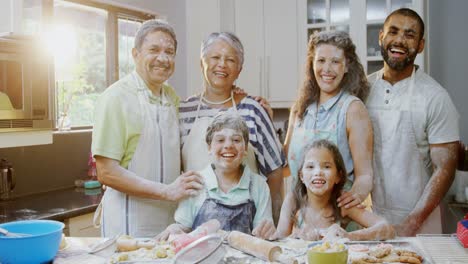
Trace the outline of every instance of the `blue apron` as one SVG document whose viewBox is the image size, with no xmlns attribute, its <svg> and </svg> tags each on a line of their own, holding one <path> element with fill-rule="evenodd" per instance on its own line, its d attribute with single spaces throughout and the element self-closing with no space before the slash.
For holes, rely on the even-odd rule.
<svg viewBox="0 0 468 264">
<path fill-rule="evenodd" d="M 228 231 L 233 231 L 233 230 L 249 234 L 253 231 L 253 223 L 256 212 L 256 207 L 254 201 L 250 198 L 240 204 L 234 205 L 228 205 L 217 199 L 211 198 L 207 189 L 205 189 L 207 197 L 201 207 L 196 216 L 192 226 L 192 231 L 202 224 L 212 219 L 217 219 L 221 225 L 221 229 Z M 252 183 L 252 179 L 249 186 L 249 192 L 250 194 Z"/>
</svg>

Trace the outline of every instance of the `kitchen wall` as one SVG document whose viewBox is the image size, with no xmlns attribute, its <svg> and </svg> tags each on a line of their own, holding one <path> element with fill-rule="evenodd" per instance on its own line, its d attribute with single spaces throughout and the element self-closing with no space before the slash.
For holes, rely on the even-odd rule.
<svg viewBox="0 0 468 264">
<path fill-rule="evenodd" d="M 429 74 L 447 89 L 453 100 L 460 115 L 460 132 L 461 140 L 468 143 L 468 110 L 468 105 L 466 101 L 468 97 L 468 55 L 466 43 L 468 43 L 468 36 L 466 27 L 468 24 L 468 16 L 465 14 L 468 9 L 468 1 L 464 0 L 453 0 L 447 1 L 429 0 L 429 9 L 428 26 L 429 30 L 427 47 L 429 48 L 429 59 L 430 67 Z"/>
<path fill-rule="evenodd" d="M 468 96 L 468 64 L 468 54 L 466 51 L 466 44 L 468 41 L 468 34 L 466 34 L 466 25 L 468 25 L 468 16 L 465 14 L 468 9 L 468 1 L 464 0 L 453 0 L 447 1 L 429 0 L 428 11 L 428 16 L 426 22 L 428 30 L 426 46 L 428 50 L 429 68 L 429 74 L 447 89 L 460 115 L 460 136 L 462 141 L 468 145 L 468 107 L 466 103 Z M 462 190 L 464 186 L 468 186 L 468 173 L 463 173 L 457 172 L 455 181 L 451 189 L 445 199 L 442 209 L 445 233 L 452 233 L 456 231 L 456 222 L 462 218 L 464 214 L 468 212 L 467 208 L 448 207 L 448 203 L 452 201 L 456 192 Z"/>
<path fill-rule="evenodd" d="M 0 148 L 0 157 L 6 159 L 11 162 L 14 168 L 16 177 L 16 187 L 11 195 L 16 196 L 23 196 L 29 194 L 49 191 L 73 186 L 75 179 L 83 178 L 87 176 L 87 164 L 91 141 L 91 130 L 84 131 L 61 133 L 54 133 L 53 138 L 53 144 L 26 147 L 6 148 Z"/>
</svg>

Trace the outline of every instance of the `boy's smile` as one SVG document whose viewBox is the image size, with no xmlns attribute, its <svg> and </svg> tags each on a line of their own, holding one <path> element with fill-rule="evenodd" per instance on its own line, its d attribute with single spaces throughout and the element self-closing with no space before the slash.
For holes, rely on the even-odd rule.
<svg viewBox="0 0 468 264">
<path fill-rule="evenodd" d="M 209 147 L 209 152 L 212 157 L 214 163 L 216 168 L 225 169 L 238 169 L 242 163 L 243 159 L 246 154 L 247 147 L 241 132 L 228 128 L 224 128 L 221 130 L 213 133 L 213 138 Z"/>
</svg>

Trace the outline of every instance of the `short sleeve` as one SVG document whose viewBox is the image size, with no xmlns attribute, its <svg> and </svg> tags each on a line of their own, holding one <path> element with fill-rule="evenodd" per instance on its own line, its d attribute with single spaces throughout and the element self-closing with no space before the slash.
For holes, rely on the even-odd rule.
<svg viewBox="0 0 468 264">
<path fill-rule="evenodd" d="M 285 156 L 283 152 L 281 144 L 277 136 L 272 122 L 266 110 L 257 102 L 254 99 L 250 98 L 249 103 L 245 107 L 249 109 L 249 116 L 245 117 L 248 126 L 249 126 L 251 137 L 250 142 L 254 148 L 258 163 L 260 172 L 266 176 L 273 171 L 281 167 L 285 164 Z M 251 135 L 253 131 L 255 135 Z M 242 110 L 244 113 L 245 109 Z"/>
<path fill-rule="evenodd" d="M 193 198 L 189 198 L 183 200 L 179 203 L 174 216 L 175 222 L 179 223 L 185 227 L 191 228 L 195 219 L 196 214 L 198 211 L 195 207 L 195 199 Z"/>
<path fill-rule="evenodd" d="M 92 139 L 92 151 L 93 155 L 98 155 L 117 160 L 121 160 L 125 152 L 126 140 L 126 135 L 125 118 L 122 105 L 119 97 L 112 94 L 103 93 L 97 101 L 96 105 Z"/>
<path fill-rule="evenodd" d="M 251 178 L 254 182 L 251 190 L 254 201 L 256 208 L 256 212 L 253 223 L 253 228 L 257 227 L 263 219 L 272 220 L 272 206 L 269 187 L 263 177 L 255 174 L 251 174 Z"/>
<path fill-rule="evenodd" d="M 459 115 L 447 91 L 443 90 L 434 95 L 428 103 L 427 128 L 426 127 L 428 138 L 429 144 L 438 144 L 452 142 L 459 140 Z"/>
</svg>

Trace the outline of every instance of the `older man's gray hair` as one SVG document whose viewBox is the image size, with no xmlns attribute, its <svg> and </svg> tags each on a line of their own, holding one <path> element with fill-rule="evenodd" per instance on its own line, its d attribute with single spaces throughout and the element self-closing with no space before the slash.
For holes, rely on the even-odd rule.
<svg viewBox="0 0 468 264">
<path fill-rule="evenodd" d="M 160 19 L 152 19 L 146 21 L 141 25 L 136 34 L 134 45 L 134 48 L 140 50 L 141 47 L 147 34 L 158 31 L 164 32 L 171 36 L 171 37 L 174 41 L 176 51 L 177 49 L 177 40 L 175 32 L 172 26 L 169 25 L 167 21 Z"/>
</svg>

